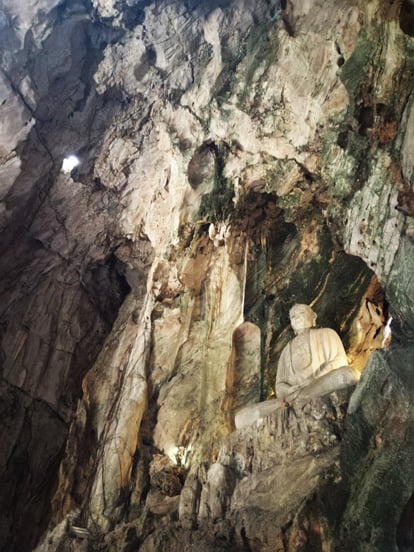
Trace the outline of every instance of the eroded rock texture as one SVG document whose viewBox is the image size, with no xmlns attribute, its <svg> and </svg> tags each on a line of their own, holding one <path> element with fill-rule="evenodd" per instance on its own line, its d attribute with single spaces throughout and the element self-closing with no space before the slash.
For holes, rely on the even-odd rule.
<svg viewBox="0 0 414 552">
<path fill-rule="evenodd" d="M 370 1 L 228 0 L 203 1 L 99 0 L 3 0 L 0 4 L 1 71 L 0 184 L 0 294 L 2 446 L 0 456 L 2 486 L 0 544 L 3 550 L 80 550 L 393 550 L 413 548 L 412 400 L 414 319 L 413 124 L 414 26 L 409 0 Z M 348 395 L 339 394 L 272 415 L 260 425 L 233 434 L 235 409 L 272 396 L 278 356 L 291 336 L 287 312 L 294 302 L 313 304 L 320 326 L 335 328 L 342 338 L 353 366 L 364 372 L 344 420 Z M 60 171 L 64 157 L 76 153 L 81 164 L 68 175 Z M 391 348 L 373 352 L 387 344 L 386 324 L 392 314 L 395 330 Z"/>
</svg>

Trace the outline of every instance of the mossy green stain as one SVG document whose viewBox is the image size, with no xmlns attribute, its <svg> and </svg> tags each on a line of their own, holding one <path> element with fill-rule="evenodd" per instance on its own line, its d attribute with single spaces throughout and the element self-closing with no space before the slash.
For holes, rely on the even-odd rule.
<svg viewBox="0 0 414 552">
<path fill-rule="evenodd" d="M 206 219 L 210 222 L 214 222 L 227 220 L 234 212 L 234 205 L 233 201 L 234 195 L 234 191 L 232 187 L 228 186 L 224 180 L 220 180 L 218 184 L 216 184 L 212 192 L 204 195 L 201 199 L 199 214 L 202 219 Z"/>
<path fill-rule="evenodd" d="M 269 65 L 274 62 L 277 56 L 277 48 L 269 44 L 268 34 L 274 25 L 273 21 L 260 25 L 253 29 L 246 42 L 246 50 L 245 57 L 246 69 L 243 78 L 243 90 L 239 95 L 239 105 L 243 108 L 251 91 L 252 85 L 257 72 L 265 73 Z"/>
<path fill-rule="evenodd" d="M 348 60 L 343 65 L 340 72 L 340 77 L 349 94 L 350 98 L 354 99 L 359 86 L 366 75 L 371 61 L 377 47 L 374 42 L 370 41 L 365 30 L 363 28 L 358 36 L 357 44 L 355 49 Z"/>
</svg>

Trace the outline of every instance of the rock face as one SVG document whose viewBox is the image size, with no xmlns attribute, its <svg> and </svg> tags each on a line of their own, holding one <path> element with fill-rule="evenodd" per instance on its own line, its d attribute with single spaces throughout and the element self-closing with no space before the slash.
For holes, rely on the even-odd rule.
<svg viewBox="0 0 414 552">
<path fill-rule="evenodd" d="M 0 340 L 1 480 L 5 494 L 1 501 L 0 548 L 8 551 L 89 549 L 130 550 L 408 550 L 413 546 L 412 501 L 412 345 L 414 337 L 413 109 L 414 33 L 411 1 L 336 2 L 331 7 L 320 0 L 213 0 L 43 1 L 3 0 L 0 5 L 0 106 L 2 122 L 0 133 Z M 272 415 L 260 426 L 233 432 L 236 409 L 273 396 L 277 361 L 290 336 L 287 311 L 296 302 L 313 305 L 321 326 L 334 328 L 340 334 L 352 365 L 364 373 L 351 400 L 346 420 L 346 393 L 331 396 Z M 81 163 L 68 175 L 60 170 L 66 156 L 77 155 Z M 375 352 L 389 342 L 386 323 L 392 315 L 393 342 L 390 348 Z"/>
<path fill-rule="evenodd" d="M 62 452 L 67 435 L 67 426 L 52 408 L 43 401 L 32 398 L 21 390 L 3 381 L 1 385 L 1 401 L 0 406 L 2 423 L 0 435 L 2 444 L 0 480 L 2 488 L 0 503 L 1 512 L 0 533 L 2 549 L 28 550 L 33 548 L 37 532 L 26 529 L 37 527 L 41 530 L 46 530 L 49 511 L 48 498 L 54 485 L 56 469 L 61 459 Z"/>
<path fill-rule="evenodd" d="M 263 422 L 251 428 L 236 431 L 223 438 L 216 463 L 204 463 L 190 470 L 180 495 L 178 510 L 178 522 L 170 522 L 169 527 L 154 531 L 143 543 L 143 550 L 158 550 L 165 535 L 191 531 L 194 542 L 203 542 L 206 550 L 214 550 L 218 542 L 222 542 L 223 549 L 236 549 L 285 550 L 285 546 L 295 539 L 296 525 L 291 526 L 291 522 L 304 499 L 329 482 L 335 487 L 334 481 L 339 472 L 339 442 L 343 429 L 348 393 L 342 392 L 303 405 L 287 406 L 265 418 Z M 172 550 L 180 548 L 173 545 Z"/>
<path fill-rule="evenodd" d="M 401 550 L 409 550 L 413 545 L 411 524 L 409 530 L 398 527 L 402 511 L 411 498 L 414 475 L 412 456 L 414 442 L 412 405 L 414 384 L 410 367 L 414 359 L 414 350 L 412 344 L 404 347 L 392 346 L 385 351 L 377 352 L 373 354 L 362 377 L 361 381 L 349 404 L 346 432 L 342 450 L 344 474 L 350 493 L 341 528 L 341 542 L 350 549 L 354 546 L 375 549 L 393 550 L 397 541 Z M 386 502 L 381 499 L 384 494 L 389 498 Z"/>
</svg>

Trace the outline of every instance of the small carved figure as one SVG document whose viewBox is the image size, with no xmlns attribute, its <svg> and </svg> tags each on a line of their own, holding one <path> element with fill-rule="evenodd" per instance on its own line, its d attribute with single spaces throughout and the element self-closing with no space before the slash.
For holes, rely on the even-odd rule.
<svg viewBox="0 0 414 552">
<path fill-rule="evenodd" d="M 286 346 L 283 350 L 279 360 L 275 387 L 277 398 L 272 400 L 247 406 L 236 413 L 235 424 L 237 429 L 250 425 L 279 408 L 283 399 L 289 402 L 295 399 L 305 400 L 315 398 L 356 383 L 359 379 L 359 373 L 349 366 L 344 348 L 338 335 L 334 330 L 327 328 L 315 329 L 316 315 L 309 305 L 295 304 L 289 312 L 292 327 L 296 335 Z"/>
</svg>

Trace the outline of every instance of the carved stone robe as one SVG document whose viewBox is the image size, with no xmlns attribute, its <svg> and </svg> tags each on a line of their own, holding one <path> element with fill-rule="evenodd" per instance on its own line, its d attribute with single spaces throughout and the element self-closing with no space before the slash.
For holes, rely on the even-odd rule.
<svg viewBox="0 0 414 552">
<path fill-rule="evenodd" d="M 333 330 L 328 328 L 318 329 L 311 328 L 303 331 L 287 344 L 283 350 L 279 360 L 276 381 L 276 392 L 278 384 L 285 383 L 294 387 L 298 387 L 338 368 L 348 365 L 346 354 L 342 343 L 337 333 Z"/>
</svg>

